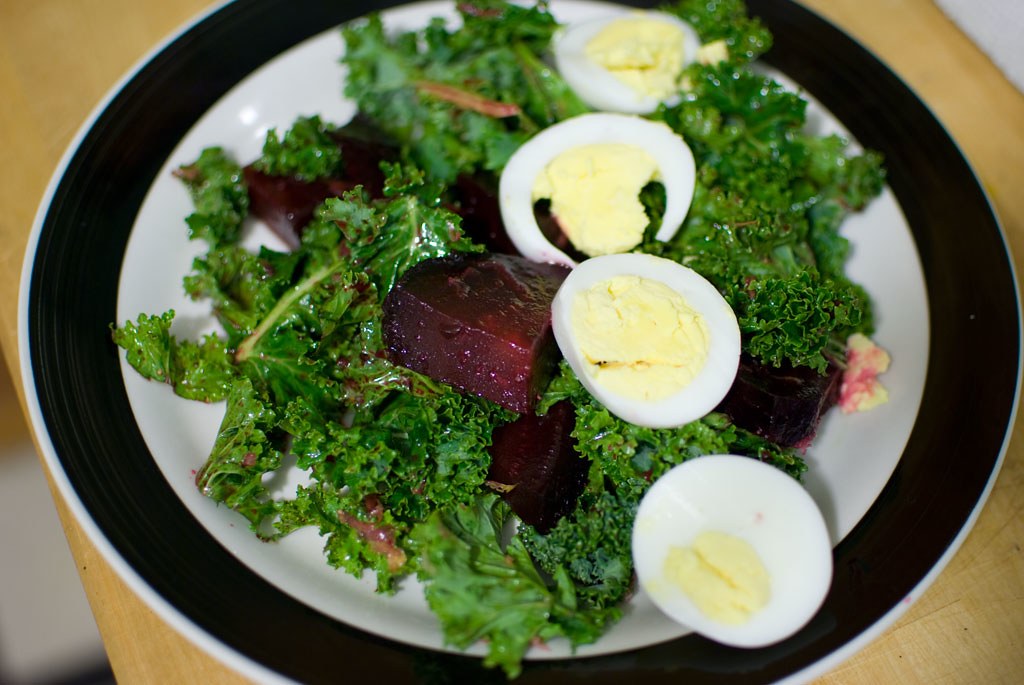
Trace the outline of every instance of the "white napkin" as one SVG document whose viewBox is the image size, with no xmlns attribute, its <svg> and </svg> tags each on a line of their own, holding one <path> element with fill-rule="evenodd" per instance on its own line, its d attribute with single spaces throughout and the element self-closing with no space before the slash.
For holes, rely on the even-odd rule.
<svg viewBox="0 0 1024 685">
<path fill-rule="evenodd" d="M 935 0 L 936 4 L 989 56 L 992 61 L 1020 91 L 1024 92 L 1024 0 Z"/>
</svg>

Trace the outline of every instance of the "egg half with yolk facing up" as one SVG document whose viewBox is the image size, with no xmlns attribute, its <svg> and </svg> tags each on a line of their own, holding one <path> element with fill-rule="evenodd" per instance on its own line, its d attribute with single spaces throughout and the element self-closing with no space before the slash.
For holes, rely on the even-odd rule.
<svg viewBox="0 0 1024 685">
<path fill-rule="evenodd" d="M 665 190 L 665 204 L 661 219 L 653 232 L 655 240 L 667 241 L 679 230 L 690 208 L 696 183 L 696 167 L 692 152 L 683 139 L 665 124 L 633 115 L 609 113 L 589 113 L 567 119 L 538 132 L 515 151 L 501 173 L 498 195 L 502 220 L 508 237 L 519 252 L 530 260 L 574 266 L 576 261 L 549 239 L 538 223 L 534 205 L 542 199 L 550 200 L 550 212 L 575 250 L 589 257 L 626 252 L 642 243 L 651 222 L 640 198 L 641 190 L 651 182 L 661 183 Z"/>
<path fill-rule="evenodd" d="M 833 566 L 831 542 L 821 511 L 806 489 L 793 476 L 755 458 L 733 455 L 712 455 L 693 458 L 675 466 L 656 480 L 642 499 L 635 516 L 631 546 L 640 589 L 666 615 L 703 636 L 723 644 L 751 648 L 767 646 L 793 635 L 809 622 L 822 605 L 832 584 Z"/>
<path fill-rule="evenodd" d="M 734 312 L 716 288 L 696 272 L 672 260 L 643 253 L 630 253 L 596 257 L 580 262 L 561 285 L 552 302 L 552 330 L 562 354 L 586 389 L 611 413 L 630 423 L 651 428 L 671 428 L 695 421 L 714 409 L 728 392 L 736 376 L 740 354 L 740 332 Z"/>
<path fill-rule="evenodd" d="M 553 46 L 556 69 L 577 95 L 591 107 L 604 111 L 643 114 L 652 113 L 662 102 L 671 105 L 679 101 L 682 87 L 680 80 L 684 67 L 698 59 L 701 42 L 695 29 L 675 15 L 656 11 L 625 10 L 621 13 L 570 24 L 555 36 Z"/>
</svg>

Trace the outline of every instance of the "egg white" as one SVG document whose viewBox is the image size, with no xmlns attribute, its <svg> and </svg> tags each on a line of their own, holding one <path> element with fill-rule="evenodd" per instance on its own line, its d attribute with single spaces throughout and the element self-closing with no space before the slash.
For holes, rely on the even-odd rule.
<svg viewBox="0 0 1024 685">
<path fill-rule="evenodd" d="M 692 201 L 696 180 L 696 167 L 692 151 L 683 139 L 664 124 L 632 115 L 612 113 L 589 113 L 567 119 L 542 130 L 517 149 L 503 169 L 499 183 L 499 200 L 502 219 L 508 236 L 521 255 L 535 261 L 557 263 L 572 267 L 576 262 L 546 238 L 536 221 L 532 191 L 538 175 L 559 155 L 575 147 L 600 143 L 620 143 L 641 147 L 656 161 L 660 178 L 666 192 L 666 206 L 662 221 L 654 236 L 659 241 L 669 240 L 682 225 Z"/>
<path fill-rule="evenodd" d="M 831 544 L 821 511 L 804 487 L 791 476 L 754 458 L 731 455 L 713 455 L 686 460 L 656 480 L 641 502 L 633 525 L 632 552 L 641 591 L 666 615 L 705 637 L 727 645 L 750 648 L 766 646 L 788 638 L 807 624 L 821 607 L 831 586 L 833 567 Z M 685 593 L 664 579 L 663 564 L 671 546 L 690 546 L 698 534 L 711 529 L 743 539 L 754 548 L 770 576 L 771 594 L 767 604 L 743 624 L 724 624 L 703 614 Z"/>
<path fill-rule="evenodd" d="M 567 25 L 554 38 L 553 53 L 556 69 L 577 95 L 587 104 L 597 110 L 622 113 L 645 114 L 653 112 L 663 101 L 670 106 L 679 102 L 680 95 L 676 94 L 664 100 L 637 92 L 606 69 L 589 58 L 586 53 L 587 44 L 603 29 L 611 23 L 632 16 L 640 16 L 673 24 L 681 29 L 684 35 L 684 65 L 696 61 L 701 42 L 696 30 L 676 16 L 661 12 L 624 9 L 621 13 L 605 16 Z"/>
<path fill-rule="evenodd" d="M 676 427 L 700 418 L 715 408 L 731 388 L 738 369 L 741 342 L 739 328 L 734 312 L 715 287 L 695 271 L 672 260 L 643 253 L 628 253 L 595 257 L 581 262 L 564 281 L 552 302 L 552 326 L 556 341 L 564 357 L 588 391 L 613 414 L 633 424 L 655 428 Z M 689 306 L 703 316 L 710 339 L 710 346 L 705 364 L 689 384 L 663 399 L 645 400 L 624 396 L 609 390 L 594 378 L 591 365 L 585 359 L 571 319 L 574 296 L 600 282 L 618 275 L 633 275 L 658 281 L 679 293 Z"/>
</svg>

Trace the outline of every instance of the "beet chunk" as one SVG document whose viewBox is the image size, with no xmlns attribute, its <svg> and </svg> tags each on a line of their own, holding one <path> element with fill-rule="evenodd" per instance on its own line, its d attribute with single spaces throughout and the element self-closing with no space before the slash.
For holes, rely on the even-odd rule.
<svg viewBox="0 0 1024 685">
<path fill-rule="evenodd" d="M 462 217 L 462 227 L 466 234 L 492 252 L 516 255 L 521 254 L 508 235 L 500 214 L 500 207 L 495 182 L 487 177 L 462 175 L 457 180 L 454 190 L 455 204 L 451 209 Z M 577 261 L 583 261 L 587 257 L 574 248 L 550 211 L 550 201 L 543 200 L 535 204 L 534 216 L 543 235 L 556 247 Z"/>
<path fill-rule="evenodd" d="M 243 169 L 250 200 L 250 210 L 253 215 L 264 221 L 271 230 L 281 238 L 290 249 L 295 249 L 299 246 L 302 231 L 312 219 L 315 209 L 328 198 L 341 196 L 344 192 L 353 188 L 355 184 L 346 181 L 334 179 L 309 182 L 290 177 L 268 175 L 249 165 Z"/>
<path fill-rule="evenodd" d="M 382 161 L 394 161 L 399 155 L 395 147 L 381 141 L 375 131 L 365 129 L 356 123 L 352 123 L 332 135 L 341 150 L 344 170 L 343 179 L 354 184 L 362 185 L 372 198 L 382 198 L 385 181 L 385 176 L 380 166 Z"/>
<path fill-rule="evenodd" d="M 248 190 L 251 213 L 260 219 L 292 249 L 299 247 L 302 231 L 313 218 L 314 212 L 326 199 L 339 196 L 361 184 L 371 197 L 382 197 L 384 178 L 379 163 L 393 155 L 393 150 L 379 144 L 338 133 L 335 138 L 341 150 L 344 169 L 343 177 L 304 181 L 293 177 L 267 175 L 251 165 L 244 167 L 243 172 Z"/>
<path fill-rule="evenodd" d="M 519 253 L 508 236 L 501 218 L 497 192 L 491 179 L 464 174 L 458 177 L 454 190 L 456 205 L 452 209 L 462 217 L 462 227 L 466 234 L 475 241 L 485 246 L 487 250 L 498 253 L 518 255 Z"/>
<path fill-rule="evenodd" d="M 382 334 L 391 361 L 520 413 L 530 413 L 553 372 L 560 354 L 551 329 L 550 305 L 557 290 L 569 271 L 563 266 L 536 263 L 513 255 L 460 253 L 424 261 L 405 272 L 384 300 Z"/>
<path fill-rule="evenodd" d="M 795 367 L 788 365 L 779 368 L 761 363 L 744 354 L 741 360 L 736 379 L 730 391 L 720 404 L 717 410 L 726 414 L 739 426 L 783 446 L 806 446 L 814 436 L 822 416 L 837 402 L 842 373 L 838 366 L 831 363 L 824 375 L 808 367 Z"/>
<path fill-rule="evenodd" d="M 575 410 L 571 402 L 564 400 L 552 406 L 547 413 L 541 416 L 530 414 L 494 429 L 490 452 L 492 459 L 488 480 L 502 495 L 519 518 L 526 523 L 534 526 L 542 533 L 546 533 L 563 517 L 572 512 L 587 480 L 589 462 L 575 451 L 576 442 L 571 434 L 575 424 Z"/>
</svg>

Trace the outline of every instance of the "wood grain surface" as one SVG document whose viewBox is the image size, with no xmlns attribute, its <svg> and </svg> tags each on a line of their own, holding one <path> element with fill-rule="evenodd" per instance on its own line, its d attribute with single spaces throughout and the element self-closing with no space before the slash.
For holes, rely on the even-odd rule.
<svg viewBox="0 0 1024 685">
<path fill-rule="evenodd" d="M 17 295 L 25 245 L 37 207 L 66 147 L 95 106 L 135 63 L 184 23 L 209 8 L 207 0 L 0 0 L 0 238 L 0 345 L 13 376 L 18 379 Z M 865 648 L 815 683 L 1024 683 L 1024 445 L 1017 422 L 1001 473 L 985 508 L 962 548 L 937 580 L 897 622 Z M 805 0 L 805 4 L 846 31 L 889 65 L 924 100 L 953 135 L 989 193 L 1004 227 L 1019 273 L 1024 250 L 1024 195 L 1019 186 L 1024 176 L 1024 98 L 989 60 L 930 0 Z M 246 680 L 187 641 L 132 594 L 84 534 L 55 490 L 55 502 L 118 681 L 126 683 L 242 683 Z"/>
</svg>

